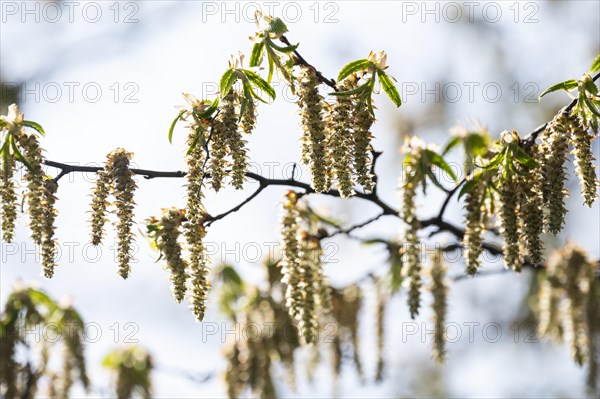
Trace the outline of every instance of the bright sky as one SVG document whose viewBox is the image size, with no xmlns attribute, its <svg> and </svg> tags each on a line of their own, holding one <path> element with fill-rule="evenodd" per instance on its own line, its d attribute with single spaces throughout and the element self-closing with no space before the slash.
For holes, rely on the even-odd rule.
<svg viewBox="0 0 600 399">
<path fill-rule="evenodd" d="M 83 164 L 102 162 L 110 151 L 119 146 L 135 153 L 134 164 L 154 170 L 182 170 L 185 130 L 177 129 L 174 146 L 167 143 L 166 132 L 184 92 L 211 97 L 230 56 L 240 50 L 248 54 L 252 44 L 246 39 L 256 31 L 251 15 L 257 9 L 282 17 L 290 29 L 289 40 L 300 43 L 299 52 L 327 76 L 334 77 L 342 66 L 375 50 L 388 52 L 389 73 L 396 78 L 405 103 L 396 111 L 386 97 L 379 95 L 375 147 L 386 151 L 380 161 L 382 196 L 391 203 L 399 204 L 396 187 L 400 163 L 399 147 L 403 133 L 416 133 L 442 145 L 454 122 L 477 118 L 496 135 L 505 128 L 525 133 L 547 120 L 569 99 L 561 93 L 551 95 L 540 104 L 534 100 L 548 85 L 583 74 L 599 51 L 600 4 L 590 1 L 520 2 L 456 2 L 450 3 L 373 1 L 275 2 L 35 2 L 1 1 L 0 50 L 1 75 L 4 82 L 26 82 L 21 104 L 27 118 L 43 124 L 48 136 L 41 142 L 50 160 Z M 141 236 L 130 280 L 119 279 L 110 242 L 98 252 L 88 244 L 87 214 L 92 177 L 79 174 L 61 179 L 57 237 L 62 242 L 60 264 L 52 281 L 42 278 L 23 222 L 13 244 L 2 243 L 0 290 L 3 302 L 15 280 L 35 281 L 56 297 L 70 296 L 88 323 L 96 323 L 103 336 L 87 346 L 93 383 L 106 387 L 106 375 L 98 363 L 115 342 L 124 344 L 127 334 L 152 351 L 160 368 L 155 374 L 157 397 L 210 397 L 226 395 L 218 377 L 200 386 L 168 371 L 221 372 L 220 335 L 207 335 L 209 324 L 223 322 L 212 303 L 204 325 L 198 324 L 186 307 L 171 300 L 167 274 Z M 506 329 L 500 342 L 493 344 L 482 339 L 482 326 L 495 320 L 507 327 L 519 311 L 527 279 L 511 276 L 497 276 L 461 283 L 452 288 L 449 320 L 458 323 L 480 322 L 472 345 L 466 337 L 449 346 L 449 365 L 436 371 L 430 359 L 430 341 L 422 344 L 419 336 L 403 339 L 404 322 L 409 321 L 403 296 L 389 307 L 388 378 L 383 384 L 360 386 L 351 371 L 345 372 L 339 395 L 346 397 L 410 396 L 416 392 L 435 393 L 420 378 L 441 372 L 446 393 L 455 397 L 534 396 L 584 393 L 583 371 L 572 365 L 567 350 L 544 344 L 512 343 L 514 331 Z M 267 254 L 270 243 L 277 242 L 278 202 L 285 188 L 270 188 L 242 211 L 213 225 L 207 238 L 215 250 L 214 261 L 236 262 L 243 277 L 260 282 L 262 268 L 251 260 Z M 259 127 L 249 141 L 254 171 L 287 178 L 290 164 L 300 158 L 298 118 L 288 90 L 277 85 L 278 101 L 259 108 Z M 335 285 L 348 284 L 385 261 L 385 254 L 340 239 L 339 250 L 326 270 Z M 139 180 L 136 215 L 139 222 L 167 207 L 184 205 L 183 180 Z M 576 182 L 572 183 L 568 229 L 559 239 L 573 238 L 599 257 L 599 208 L 583 209 Z M 315 198 L 315 205 L 329 209 L 344 220 L 362 220 L 378 210 L 356 199 L 339 205 L 339 201 Z M 363 320 L 363 350 L 368 373 L 374 370 L 373 313 L 368 310 Z M 217 214 L 245 196 L 228 190 L 207 196 L 206 207 Z M 331 396 L 327 370 L 314 386 L 299 385 L 299 393 L 285 392 L 286 396 Z M 386 220 L 360 232 L 364 236 L 394 237 L 400 229 L 395 220 Z M 437 210 L 439 195 L 419 207 L 424 216 Z M 429 322 L 427 311 L 416 323 Z M 446 102 L 433 93 L 438 86 Z M 451 204 L 450 212 L 460 210 L 460 204 Z M 372 293 L 367 293 L 367 307 L 373 302 Z"/>
</svg>

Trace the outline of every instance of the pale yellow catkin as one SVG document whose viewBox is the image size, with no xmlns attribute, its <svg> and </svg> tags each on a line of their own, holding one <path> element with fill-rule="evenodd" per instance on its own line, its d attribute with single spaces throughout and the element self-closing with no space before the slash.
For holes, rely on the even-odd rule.
<svg viewBox="0 0 600 399">
<path fill-rule="evenodd" d="M 205 304 L 210 284 L 207 277 L 208 273 L 208 260 L 203 242 L 206 232 L 204 225 L 204 220 L 206 216 L 206 211 L 202 203 L 204 197 L 203 188 L 203 169 L 205 157 L 203 148 L 198 146 L 186 155 L 186 162 L 188 167 L 187 176 L 187 199 L 186 220 L 184 224 L 187 247 L 189 254 L 189 265 L 191 301 L 192 310 L 198 321 L 203 321 L 206 308 Z M 188 139 L 190 145 L 194 141 L 196 132 L 192 130 Z"/>
<path fill-rule="evenodd" d="M 113 194 L 115 198 L 116 215 L 118 220 L 116 225 L 118 250 L 117 255 L 120 276 L 125 279 L 129 276 L 130 270 L 130 262 L 132 258 L 132 248 L 133 236 L 132 229 L 134 216 L 133 212 L 135 204 L 134 199 L 134 192 L 137 187 L 137 185 L 133 178 L 133 172 L 130 170 L 129 165 L 133 154 L 120 148 L 114 151 L 111 155 L 111 168 L 109 173 L 114 181 Z"/>
<path fill-rule="evenodd" d="M 302 159 L 304 163 L 308 165 L 312 176 L 312 183 L 311 185 L 316 192 L 323 192 L 329 190 L 330 180 L 330 170 L 331 166 L 326 147 L 328 135 L 324 118 L 324 107 L 323 98 L 319 93 L 318 88 L 320 82 L 313 67 L 302 67 L 298 79 L 298 98 L 297 103 L 300 108 L 301 123 L 303 128 L 302 145 Z"/>
<path fill-rule="evenodd" d="M 447 300 L 448 282 L 446 278 L 446 273 L 447 269 L 445 264 L 443 263 L 442 252 L 438 250 L 434 254 L 431 266 L 431 284 L 430 289 L 432 293 L 433 297 L 432 309 L 434 314 L 433 318 L 435 329 L 433 345 L 433 357 L 437 364 L 441 364 L 444 362 L 446 353 L 445 340 L 445 324 L 447 309 Z"/>
<path fill-rule="evenodd" d="M 576 167 L 576 173 L 579 178 L 585 205 L 591 208 L 598 196 L 598 187 L 599 183 L 595 172 L 596 168 L 594 164 L 595 158 L 592 149 L 592 140 L 596 137 L 589 133 L 587 128 L 585 128 L 580 118 L 576 115 L 571 114 L 569 118 L 569 123 L 570 141 L 573 147 L 572 153 L 574 156 L 574 163 Z"/>
<path fill-rule="evenodd" d="M 569 192 L 565 188 L 565 183 L 567 179 L 567 175 L 564 164 L 565 164 L 568 147 L 568 137 L 567 130 L 568 120 L 566 115 L 562 113 L 554 117 L 541 136 L 543 144 L 541 148 L 543 155 L 541 159 L 542 174 L 544 183 L 542 184 L 544 204 L 547 209 L 547 214 L 545 223 L 548 231 L 555 235 L 559 233 L 562 229 L 567 211 L 565 204 L 565 199 Z"/>
<path fill-rule="evenodd" d="M 483 203 L 484 185 L 478 182 L 473 188 L 465 197 L 465 232 L 463 240 L 463 244 L 465 252 L 464 256 L 466 267 L 466 273 L 472 276 L 480 269 L 481 265 L 480 256 L 483 250 L 482 246 L 483 240 L 482 236 L 485 226 L 483 222 L 484 216 L 483 217 L 484 209 Z"/>
<path fill-rule="evenodd" d="M 0 178 L 0 199 L 2 208 L 2 212 L 1 216 L 2 220 L 2 237 L 5 242 L 9 243 L 13 241 L 17 215 L 17 196 L 16 187 L 14 179 L 15 169 L 15 161 L 10 157 L 8 157 L 7 162 L 2 162 L 2 168 Z"/>
<path fill-rule="evenodd" d="M 352 152 L 351 152 L 353 137 L 353 122 L 352 118 L 353 106 L 353 100 L 345 96 L 337 96 L 336 100 L 329 115 L 329 142 L 327 144 L 332 163 L 333 173 L 335 176 L 338 189 L 342 198 L 347 198 L 354 195 L 354 183 L 352 173 Z M 339 83 L 339 91 L 345 91 L 351 89 L 352 85 L 351 80 L 345 80 Z"/>
<path fill-rule="evenodd" d="M 23 149 L 23 154 L 28 163 L 28 167 L 24 177 L 27 183 L 26 199 L 28 204 L 29 222 L 33 241 L 37 244 L 41 244 L 43 233 L 42 229 L 43 211 L 42 205 L 44 173 L 42 167 L 42 151 L 36 135 L 23 132 L 16 137 L 18 144 Z"/>
</svg>

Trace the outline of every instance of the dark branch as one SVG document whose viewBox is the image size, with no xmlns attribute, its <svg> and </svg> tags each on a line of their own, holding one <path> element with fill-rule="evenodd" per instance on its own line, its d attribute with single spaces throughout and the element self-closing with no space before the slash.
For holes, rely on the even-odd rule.
<svg viewBox="0 0 600 399">
<path fill-rule="evenodd" d="M 545 130 L 549 122 L 547 122 L 537 128 L 527 136 L 522 139 L 523 145 L 528 146 L 532 145 L 540 134 Z M 559 112 L 564 113 L 568 113 L 576 106 L 578 102 L 578 98 L 575 98 L 565 107 Z M 591 78 L 594 82 L 600 78 L 600 73 L 598 73 Z"/>
<path fill-rule="evenodd" d="M 317 76 L 320 82 L 321 82 L 332 88 L 333 90 L 338 91 L 334 80 L 324 77 L 322 73 L 315 68 L 314 66 L 307 62 L 296 49 L 293 53 L 295 57 L 294 60 L 297 65 L 301 65 L 309 67 L 315 70 Z M 280 40 L 289 47 L 291 44 L 285 36 L 281 36 Z"/>
</svg>

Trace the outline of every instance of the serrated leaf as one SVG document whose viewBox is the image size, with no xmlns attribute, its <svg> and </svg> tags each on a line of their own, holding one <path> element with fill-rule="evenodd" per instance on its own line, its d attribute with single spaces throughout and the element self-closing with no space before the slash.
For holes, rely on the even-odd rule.
<svg viewBox="0 0 600 399">
<path fill-rule="evenodd" d="M 396 107 L 400 107 L 402 103 L 400 95 L 391 78 L 381 70 L 378 70 L 377 74 L 379 79 L 379 83 L 384 91 L 396 106 Z"/>
<path fill-rule="evenodd" d="M 456 175 L 448 163 L 444 160 L 442 156 L 431 150 L 426 149 L 425 152 L 428 157 L 430 162 L 443 170 L 451 176 L 455 182 L 458 180 Z"/>
<path fill-rule="evenodd" d="M 281 18 L 277 17 L 271 20 L 267 29 L 268 32 L 271 33 L 282 34 L 288 32 L 287 26 L 286 25 Z"/>
<path fill-rule="evenodd" d="M 220 80 L 220 93 L 221 97 L 225 97 L 228 94 L 232 87 L 235 82 L 238 78 L 237 74 L 235 74 L 235 70 L 233 69 L 228 69 L 222 76 Z"/>
<path fill-rule="evenodd" d="M 172 140 L 174 129 L 177 123 L 181 118 L 186 111 L 187 110 L 181 110 L 176 117 L 172 122 L 169 129 L 168 134 L 168 139 L 171 144 L 172 142 Z"/>
<path fill-rule="evenodd" d="M 600 71 L 600 53 L 594 61 L 588 73 L 596 73 L 594 72 Z"/>
<path fill-rule="evenodd" d="M 275 100 L 276 94 L 274 88 L 266 81 L 256 73 L 252 71 L 248 70 L 244 70 L 243 72 L 253 85 L 259 89 L 265 92 L 271 99 Z"/>
<path fill-rule="evenodd" d="M 25 120 L 23 120 L 22 123 L 25 126 L 32 128 L 38 132 L 41 136 L 45 136 L 45 134 L 44 130 L 41 125 L 33 121 Z"/>
<path fill-rule="evenodd" d="M 577 80 L 571 79 L 559 83 L 552 86 L 547 89 L 543 92 L 542 92 L 538 98 L 539 101 L 543 96 L 544 96 L 549 93 L 560 90 L 563 90 L 568 92 L 572 90 L 578 86 Z"/>
<path fill-rule="evenodd" d="M 369 60 L 365 59 L 361 59 L 349 63 L 343 67 L 340 71 L 338 75 L 338 81 L 341 81 L 352 74 L 369 68 L 373 64 Z"/>
<path fill-rule="evenodd" d="M 261 42 L 255 43 L 252 50 L 249 62 L 249 66 L 252 67 L 256 67 L 260 65 L 262 61 L 265 43 L 262 40 Z"/>
</svg>

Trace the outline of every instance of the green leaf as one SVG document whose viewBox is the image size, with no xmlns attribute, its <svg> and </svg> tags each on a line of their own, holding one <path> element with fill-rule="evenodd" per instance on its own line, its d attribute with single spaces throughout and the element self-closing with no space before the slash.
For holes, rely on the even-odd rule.
<svg viewBox="0 0 600 399">
<path fill-rule="evenodd" d="M 461 137 L 455 136 L 457 137 L 453 137 L 446 145 L 442 153 L 442 155 L 445 155 L 455 147 L 459 145 L 462 141 Z"/>
<path fill-rule="evenodd" d="M 458 195 L 458 199 L 459 199 L 464 195 L 472 191 L 474 188 L 479 182 L 480 178 L 481 175 L 476 175 L 471 179 L 466 182 L 461 189 Z"/>
<path fill-rule="evenodd" d="M 198 114 L 198 117 L 203 118 L 210 118 L 213 114 L 218 108 L 219 103 L 219 99 L 217 97 L 206 110 Z"/>
<path fill-rule="evenodd" d="M 281 18 L 277 17 L 271 20 L 267 29 L 268 32 L 271 33 L 282 34 L 288 32 L 288 29 L 286 25 Z"/>
<path fill-rule="evenodd" d="M 6 121 L 2 120 L 0 120 L 0 130 L 3 129 L 6 124 Z"/>
<path fill-rule="evenodd" d="M 577 80 L 571 79 L 559 83 L 552 86 L 547 89 L 543 92 L 542 92 L 538 98 L 538 100 L 540 99 L 547 94 L 556 91 L 560 90 L 564 90 L 568 92 L 572 90 L 578 86 Z"/>
<path fill-rule="evenodd" d="M 249 62 L 249 66 L 251 67 L 255 67 L 260 65 L 262 61 L 265 43 L 262 40 L 261 42 L 255 43 L 252 50 Z"/>
<path fill-rule="evenodd" d="M 272 51 L 268 49 L 268 62 L 269 68 L 267 81 L 269 84 L 272 80 L 273 75 L 274 71 L 274 63 Z"/>
<path fill-rule="evenodd" d="M 379 82 L 382 88 L 388 96 L 396 106 L 396 107 L 400 107 L 402 103 L 400 95 L 395 86 L 392 79 L 386 74 L 382 71 L 378 69 L 377 75 L 378 73 Z"/>
<path fill-rule="evenodd" d="M 588 73 L 596 73 L 594 72 L 600 71 L 600 53 L 594 61 Z"/>
<path fill-rule="evenodd" d="M 15 158 L 25 165 L 28 170 L 32 170 L 33 169 L 29 163 L 26 159 L 22 154 L 12 136 L 10 134 L 9 139 L 11 142 L 11 147 L 12 147 L 15 154 Z"/>
<path fill-rule="evenodd" d="M 514 143 L 511 143 L 511 150 L 512 150 L 516 160 L 521 164 L 529 168 L 533 168 L 533 167 L 537 166 L 537 162 L 518 145 Z"/>
<path fill-rule="evenodd" d="M 271 99 L 275 100 L 276 94 L 274 88 L 266 81 L 256 73 L 252 71 L 248 70 L 244 70 L 243 72 L 253 85 L 259 89 L 265 92 Z"/>
<path fill-rule="evenodd" d="M 594 105 L 588 97 L 584 95 L 584 97 L 583 95 L 584 101 L 587 107 L 592 113 L 598 117 L 600 117 L 600 112 Z"/>
<path fill-rule="evenodd" d="M 334 96 L 347 97 L 360 93 L 368 89 L 370 85 L 366 84 L 364 84 L 356 88 L 345 91 L 340 91 L 329 93 Z"/>
<path fill-rule="evenodd" d="M 44 130 L 41 125 L 33 121 L 23 120 L 22 123 L 25 126 L 35 129 L 41 136 L 45 136 L 45 134 Z"/>
<path fill-rule="evenodd" d="M 338 75 L 338 81 L 341 81 L 352 74 L 369 68 L 373 64 L 369 60 L 365 59 L 360 59 L 362 60 L 357 60 L 349 63 L 343 67 L 340 71 Z"/>
<path fill-rule="evenodd" d="M 298 48 L 299 44 L 299 43 L 294 45 L 284 46 L 279 46 L 273 42 L 269 40 L 269 46 L 270 46 L 276 50 L 283 53 L 290 53 L 294 51 Z"/>
<path fill-rule="evenodd" d="M 493 168 L 497 166 L 501 163 L 504 158 L 504 152 L 502 151 L 497 154 L 486 164 L 481 166 L 481 167 L 485 169 L 489 169 Z"/>
<path fill-rule="evenodd" d="M 446 191 L 445 187 L 440 183 L 435 175 L 430 168 L 426 172 L 427 176 L 429 177 L 430 181 L 434 183 L 434 185 L 441 189 L 442 191 Z M 425 181 L 423 184 L 423 187 L 425 187 Z"/>
<path fill-rule="evenodd" d="M 225 97 L 229 92 L 235 82 L 238 78 L 237 74 L 235 74 L 235 70 L 233 69 L 228 69 L 222 76 L 220 80 L 220 91 L 221 97 Z"/>
<path fill-rule="evenodd" d="M 174 129 L 177 123 L 181 118 L 186 111 L 187 110 L 181 110 L 176 117 L 172 122 L 169 129 L 168 135 L 168 139 L 171 144 L 172 142 L 172 140 Z"/>
<path fill-rule="evenodd" d="M 243 280 L 234 268 L 230 266 L 227 265 L 222 268 L 221 272 L 222 278 L 224 283 L 231 283 L 240 286 L 243 284 Z"/>
<path fill-rule="evenodd" d="M 432 164 L 437 166 L 443 170 L 451 176 L 455 182 L 458 180 L 456 175 L 452 169 L 448 164 L 443 158 L 443 157 L 431 150 L 427 149 L 425 151 L 429 159 Z"/>
</svg>

